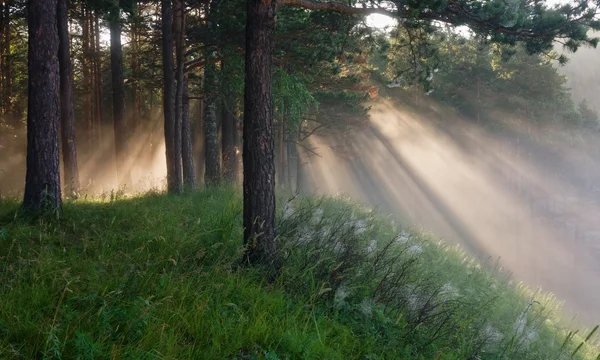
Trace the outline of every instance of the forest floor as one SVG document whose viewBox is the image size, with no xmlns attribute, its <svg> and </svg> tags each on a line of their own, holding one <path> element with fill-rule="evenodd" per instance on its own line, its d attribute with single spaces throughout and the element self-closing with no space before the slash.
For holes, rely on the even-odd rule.
<svg viewBox="0 0 600 360">
<path fill-rule="evenodd" d="M 422 230 L 403 228 L 374 211 L 343 197 L 296 197 L 279 203 L 279 245 L 284 266 L 276 281 L 268 283 L 259 268 L 234 268 L 242 253 L 242 203 L 238 191 L 220 187 L 172 197 L 155 191 L 130 198 L 117 193 L 65 202 L 63 218 L 23 219 L 18 212 L 18 202 L 7 200 L 0 204 L 0 359 L 482 359 L 596 359 L 600 351 L 595 344 L 595 328 L 571 333 L 560 320 L 560 304 L 552 297 L 513 283 L 492 264 L 478 264 L 457 248 L 438 243 Z"/>
</svg>

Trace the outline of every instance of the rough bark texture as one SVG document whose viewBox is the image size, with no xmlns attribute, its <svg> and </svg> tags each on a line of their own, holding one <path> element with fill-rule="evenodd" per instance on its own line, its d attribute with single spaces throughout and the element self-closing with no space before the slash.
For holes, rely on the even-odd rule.
<svg viewBox="0 0 600 360">
<path fill-rule="evenodd" d="M 218 132 L 216 110 L 216 103 L 217 99 L 216 92 L 217 72 L 215 64 L 207 64 L 205 68 L 204 75 L 205 80 L 204 87 L 205 104 L 204 119 L 204 132 L 205 138 L 204 142 L 205 148 L 205 185 L 217 185 L 220 181 L 221 172 L 219 155 Z"/>
<path fill-rule="evenodd" d="M 127 126 L 125 116 L 125 91 L 123 69 L 123 60 L 121 38 L 121 24 L 118 13 L 113 14 L 110 23 L 110 42 L 111 64 L 112 93 L 113 107 L 114 137 L 117 175 L 117 179 L 119 186 L 131 186 L 131 179 L 129 167 L 127 163 L 128 147 L 128 137 Z"/>
<path fill-rule="evenodd" d="M 176 64 L 176 82 L 175 105 L 175 120 L 174 147 L 174 156 L 180 168 L 179 172 L 181 173 L 182 169 L 182 125 L 183 103 L 184 73 L 185 52 L 184 45 L 184 5 L 183 0 L 174 0 L 173 3 L 174 12 L 173 17 L 173 35 L 175 42 Z"/>
<path fill-rule="evenodd" d="M 183 173 L 184 183 L 187 189 L 193 189 L 196 187 L 196 183 L 193 148 L 192 141 L 192 135 L 190 119 L 190 109 L 187 77 L 184 77 L 183 87 L 182 106 L 182 155 Z"/>
<path fill-rule="evenodd" d="M 236 164 L 235 141 L 235 118 L 228 107 L 226 102 L 222 100 L 221 120 L 222 146 L 223 174 L 225 181 L 232 182 L 236 181 Z"/>
<path fill-rule="evenodd" d="M 59 43 L 57 23 L 57 0 L 28 0 L 28 103 L 27 126 L 27 165 L 25 189 L 23 205 L 24 209 L 37 214 L 48 211 L 56 211 L 57 215 L 61 213 L 61 196 L 59 162 L 59 137 L 58 133 L 60 114 L 60 107 L 59 90 L 60 86 L 58 53 Z"/>
<path fill-rule="evenodd" d="M 163 72 L 164 88 L 163 92 L 164 120 L 164 128 L 166 152 L 167 172 L 167 185 L 169 193 L 182 193 L 182 187 L 181 156 L 177 157 L 175 149 L 176 127 L 175 110 L 174 112 L 175 100 L 175 93 L 174 89 L 175 85 L 173 58 L 173 41 L 172 22 L 173 24 L 171 0 L 162 0 L 161 4 L 162 18 L 162 42 Z"/>
<path fill-rule="evenodd" d="M 78 192 L 79 186 L 79 180 L 76 150 L 73 99 L 73 83 L 69 43 L 67 7 L 67 0 L 58 0 L 57 20 L 58 24 L 59 48 L 60 84 L 61 125 L 64 172 L 64 182 L 68 193 L 72 196 Z"/>
<path fill-rule="evenodd" d="M 246 247 L 245 260 L 251 264 L 260 264 L 277 267 L 277 256 L 275 220 L 275 182 L 272 94 L 272 35 L 275 23 L 276 3 L 259 0 L 247 0 L 247 7 L 244 112 L 243 135 L 243 170 L 244 174 L 243 185 L 244 209 L 243 215 L 244 231 L 244 243 Z"/>
</svg>

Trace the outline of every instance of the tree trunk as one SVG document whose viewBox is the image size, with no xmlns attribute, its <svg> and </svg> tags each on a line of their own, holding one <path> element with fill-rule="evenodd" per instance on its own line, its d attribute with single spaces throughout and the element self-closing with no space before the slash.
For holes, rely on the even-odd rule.
<svg viewBox="0 0 600 360">
<path fill-rule="evenodd" d="M 192 190 L 196 188 L 196 183 L 193 148 L 192 141 L 192 135 L 190 119 L 190 109 L 188 89 L 188 78 L 184 76 L 182 103 L 182 155 L 183 173 L 184 183 L 187 189 Z"/>
<path fill-rule="evenodd" d="M 173 40 L 172 25 L 173 21 L 171 4 L 171 0 L 162 0 L 161 4 L 162 20 L 162 46 L 164 89 L 163 93 L 164 119 L 164 128 L 166 152 L 167 172 L 167 185 L 169 193 L 182 193 L 182 187 L 181 157 L 177 157 L 175 149 L 176 127 L 176 122 L 174 110 L 175 102 L 174 84 L 175 86 L 173 56 Z"/>
<path fill-rule="evenodd" d="M 4 73 L 5 53 L 4 48 L 5 50 L 4 43 L 4 34 L 6 30 L 5 22 L 4 9 L 4 4 L 0 2 L 0 88 L 0 99 L 3 99 L 0 103 L 0 115 L 4 115 L 6 112 L 6 108 L 4 100 L 5 98 L 4 92 L 5 90 Z M 6 19 L 7 22 L 10 19 Z"/>
<path fill-rule="evenodd" d="M 91 86 L 92 88 L 92 81 L 90 68 L 91 62 L 90 55 L 90 50 L 91 46 L 90 41 L 90 13 L 83 1 L 81 5 L 83 17 L 82 32 L 82 45 L 83 49 L 82 56 L 82 65 L 84 100 L 83 108 L 88 140 L 88 152 L 93 155 L 95 143 L 93 120 L 92 93 Z"/>
<path fill-rule="evenodd" d="M 195 146 L 196 152 L 194 155 L 196 159 L 196 178 L 199 182 L 204 178 L 205 168 L 205 164 L 204 123 L 204 103 L 203 99 L 198 99 L 197 106 L 196 121 L 194 122 L 194 126 Z"/>
<path fill-rule="evenodd" d="M 285 139 L 286 127 L 285 121 L 286 116 L 285 113 L 286 109 L 284 109 L 284 114 L 282 118 L 279 130 L 279 140 L 280 138 L 279 147 L 279 172 L 278 177 L 279 183 L 282 188 L 287 188 L 285 172 L 286 170 L 287 151 L 286 144 L 286 137 Z"/>
<path fill-rule="evenodd" d="M 78 169 L 76 152 L 75 133 L 73 98 L 73 83 L 69 43 L 68 21 L 67 8 L 67 0 L 58 0 L 57 20 L 58 24 L 59 48 L 60 84 L 61 124 L 62 145 L 64 168 L 64 180 L 68 192 L 72 197 L 78 192 L 79 184 Z"/>
<path fill-rule="evenodd" d="M 36 214 L 49 211 L 55 211 L 57 215 L 61 214 L 62 205 L 61 196 L 59 158 L 59 137 L 58 132 L 60 115 L 59 82 L 59 66 L 58 57 L 59 43 L 57 23 L 57 0 L 28 0 L 28 97 L 27 130 L 27 166 L 23 208 Z"/>
<path fill-rule="evenodd" d="M 204 141 L 205 151 L 205 185 L 218 185 L 220 181 L 221 172 L 219 155 L 218 132 L 216 110 L 216 105 L 217 71 L 215 63 L 210 63 L 205 66 L 204 75 L 205 80 L 204 85 L 204 97 L 205 101 L 204 122 L 204 133 L 205 137 Z"/>
<path fill-rule="evenodd" d="M 101 144 L 102 140 L 103 109 L 102 80 L 102 59 L 101 57 L 102 53 L 100 47 L 100 40 L 99 17 L 97 11 L 94 15 L 94 20 L 95 48 L 93 65 L 94 67 L 94 79 L 95 87 L 94 91 L 95 97 L 94 101 L 95 105 L 95 122 L 94 126 L 95 130 L 95 137 L 98 144 Z"/>
<path fill-rule="evenodd" d="M 298 143 L 296 145 L 296 188 L 295 192 L 298 193 L 302 191 L 303 185 L 303 168 L 301 148 L 300 144 L 301 140 L 301 134 L 300 130 L 298 130 L 297 139 Z M 301 123 L 299 129 L 301 129 L 302 125 Z"/>
<path fill-rule="evenodd" d="M 242 148 L 240 132 L 241 124 L 239 118 L 236 116 L 233 117 L 234 122 L 233 137 L 234 148 L 233 175 L 234 180 L 236 184 L 239 183 L 240 160 L 241 148 Z"/>
<path fill-rule="evenodd" d="M 223 99 L 222 104 L 221 118 L 222 140 L 222 149 L 223 171 L 224 177 L 227 182 L 235 182 L 236 173 L 235 140 L 235 118 L 228 107 L 226 102 Z"/>
<path fill-rule="evenodd" d="M 182 169 L 182 126 L 183 102 L 184 80 L 184 64 L 185 60 L 184 37 L 184 0 L 173 0 L 173 7 L 174 11 L 173 18 L 173 35 L 175 42 L 176 64 L 176 82 L 175 105 L 175 128 L 174 151 L 174 156 L 177 160 L 178 164 Z"/>
<path fill-rule="evenodd" d="M 139 85 L 139 45 L 138 22 L 137 3 L 135 3 L 135 9 L 134 18 L 131 27 L 131 85 L 131 97 L 133 101 L 131 123 L 131 130 L 134 134 L 140 125 L 141 111 L 141 91 Z"/>
<path fill-rule="evenodd" d="M 111 77 L 112 81 L 113 116 L 114 126 L 114 137 L 118 186 L 131 185 L 131 178 L 127 162 L 128 150 L 127 127 L 125 117 L 125 91 L 123 71 L 123 61 L 121 39 L 121 23 L 119 17 L 119 11 L 111 15 L 110 28 Z"/>
<path fill-rule="evenodd" d="M 5 85 L 5 97 L 4 102 L 6 111 L 5 113 L 14 125 L 17 126 L 20 119 L 14 119 L 12 111 L 12 71 L 11 67 L 12 59 L 11 49 L 10 22 L 10 8 L 9 3 L 7 0 L 4 4 L 4 14 L 5 26 L 4 37 L 5 35 L 4 44 L 5 49 L 4 52 Z"/>
<path fill-rule="evenodd" d="M 275 222 L 275 183 L 272 94 L 272 34 L 275 24 L 276 1 L 248 0 L 247 5 L 244 108 L 243 139 L 243 171 L 244 175 L 243 186 L 244 207 L 243 218 L 244 227 L 245 261 L 251 264 L 263 264 L 278 267 Z"/>
</svg>

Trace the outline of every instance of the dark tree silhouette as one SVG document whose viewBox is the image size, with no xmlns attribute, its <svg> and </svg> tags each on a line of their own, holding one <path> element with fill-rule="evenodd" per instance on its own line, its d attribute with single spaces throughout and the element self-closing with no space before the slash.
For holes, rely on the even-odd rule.
<svg viewBox="0 0 600 360">
<path fill-rule="evenodd" d="M 60 104 L 59 93 L 60 87 L 58 54 L 59 42 L 57 19 L 57 0 L 28 0 L 28 27 L 29 40 L 28 49 L 28 102 L 27 125 L 27 164 L 26 179 L 23 208 L 28 211 L 38 214 L 49 211 L 55 211 L 60 214 L 62 208 L 59 163 L 59 137 L 58 133 L 60 114 Z"/>
<path fill-rule="evenodd" d="M 162 48 L 164 87 L 163 95 L 164 117 L 164 126 L 166 153 L 167 169 L 167 185 L 169 193 L 182 193 L 182 187 L 181 149 L 176 140 L 178 131 L 180 135 L 181 127 L 177 125 L 174 106 L 175 106 L 175 93 L 174 89 L 175 85 L 173 57 L 173 33 L 172 29 L 173 21 L 172 6 L 170 0 L 162 0 L 161 6 L 162 18 Z"/>
<path fill-rule="evenodd" d="M 61 128 L 64 174 L 64 182 L 67 190 L 70 195 L 74 195 L 78 192 L 79 186 L 79 180 L 77 158 L 75 136 L 75 124 L 73 102 L 73 82 L 70 53 L 68 27 L 67 6 L 67 0 L 58 0 L 57 20 L 58 22 L 59 47 L 60 85 L 61 123 Z"/>
<path fill-rule="evenodd" d="M 243 221 L 244 229 L 245 260 L 249 263 L 256 263 L 277 266 L 277 257 L 275 219 L 275 179 L 273 125 L 272 92 L 272 35 L 275 24 L 276 3 L 262 0 L 247 0 L 245 75 L 243 137 L 243 168 L 244 174 L 243 185 L 244 207 Z"/>
<path fill-rule="evenodd" d="M 111 66 L 112 88 L 113 111 L 114 131 L 117 179 L 119 185 L 131 185 L 131 179 L 127 162 L 128 143 L 128 135 L 125 114 L 125 91 L 123 69 L 123 59 L 121 39 L 121 32 L 120 9 L 116 8 L 111 12 L 110 19 L 110 52 Z"/>
</svg>

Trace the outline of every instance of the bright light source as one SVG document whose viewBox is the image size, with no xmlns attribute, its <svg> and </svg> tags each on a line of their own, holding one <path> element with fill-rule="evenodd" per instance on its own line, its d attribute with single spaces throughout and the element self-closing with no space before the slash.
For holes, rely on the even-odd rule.
<svg viewBox="0 0 600 360">
<path fill-rule="evenodd" d="M 367 16 L 366 20 L 367 26 L 377 28 L 383 30 L 388 30 L 397 24 L 397 20 L 391 17 L 385 15 L 379 14 L 372 14 Z"/>
</svg>

